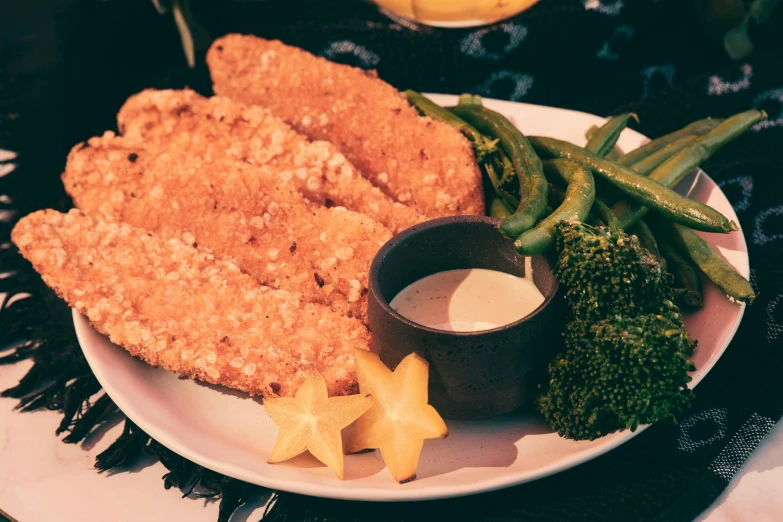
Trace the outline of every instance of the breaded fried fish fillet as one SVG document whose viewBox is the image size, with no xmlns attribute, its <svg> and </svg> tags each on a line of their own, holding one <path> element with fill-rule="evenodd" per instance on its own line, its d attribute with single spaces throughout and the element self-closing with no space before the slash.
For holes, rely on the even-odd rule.
<svg viewBox="0 0 783 522">
<path fill-rule="evenodd" d="M 126 138 L 142 140 L 150 150 L 170 150 L 175 148 L 206 161 L 234 159 L 261 166 L 269 166 L 310 200 L 329 206 L 335 205 L 366 214 L 395 233 L 427 219 L 412 208 L 396 202 L 358 174 L 356 170 L 331 143 L 324 141 L 311 142 L 263 108 L 242 105 L 226 98 L 215 97 L 207 99 L 190 90 L 155 90 L 149 89 L 129 98 L 118 113 L 118 127 Z"/>
<path fill-rule="evenodd" d="M 242 270 L 264 285 L 297 293 L 305 301 L 323 304 L 342 314 L 366 319 L 367 274 L 372 258 L 383 243 L 391 238 L 391 233 L 380 224 L 363 215 L 338 207 L 327 209 L 306 200 L 298 193 L 280 186 L 278 175 L 269 169 L 231 160 L 206 163 L 177 150 L 153 153 L 140 144 L 107 133 L 71 149 L 63 176 L 64 186 L 78 207 L 88 213 L 179 237 L 185 232 L 192 243 L 208 247 L 214 254 L 233 256 Z"/>
<path fill-rule="evenodd" d="M 264 106 L 299 132 L 313 139 L 330 141 L 371 181 L 398 201 L 412 206 L 431 217 L 459 214 L 484 214 L 484 207 L 480 173 L 470 143 L 461 133 L 448 125 L 419 116 L 402 94 L 370 72 L 331 62 L 280 42 L 236 34 L 230 34 L 216 40 L 208 51 L 207 60 L 216 94 L 247 104 Z"/>
<path fill-rule="evenodd" d="M 339 315 L 320 305 L 302 302 L 291 293 L 260 286 L 227 258 L 218 258 L 176 238 L 169 238 L 128 225 L 91 218 L 77 209 L 65 214 L 45 209 L 22 218 L 12 232 L 12 240 L 40 274 L 46 283 L 112 341 L 148 363 L 186 376 L 264 396 L 292 395 L 301 383 L 307 370 L 314 366 L 325 377 L 330 394 L 349 394 L 356 390 L 352 350 L 369 348 L 369 334 L 360 321 Z"/>
</svg>

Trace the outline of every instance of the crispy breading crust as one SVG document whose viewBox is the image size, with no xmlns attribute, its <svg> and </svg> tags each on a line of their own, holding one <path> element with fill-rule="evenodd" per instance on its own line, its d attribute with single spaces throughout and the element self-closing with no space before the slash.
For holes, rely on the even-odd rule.
<svg viewBox="0 0 783 522">
<path fill-rule="evenodd" d="M 216 94 L 244 103 L 265 106 L 295 129 L 311 138 L 331 141 L 371 181 L 400 202 L 411 205 L 430 217 L 458 214 L 484 214 L 481 176 L 470 143 L 459 131 L 445 124 L 422 117 L 408 104 L 404 96 L 371 72 L 330 62 L 297 48 L 251 36 L 230 34 L 214 41 L 206 57 Z"/>
<path fill-rule="evenodd" d="M 234 257 L 242 269 L 264 285 L 298 293 L 303 300 L 326 305 L 340 313 L 366 320 L 368 269 L 374 254 L 392 235 L 380 224 L 363 215 L 338 207 L 328 209 L 307 201 L 298 193 L 280 186 L 278 175 L 269 169 L 231 160 L 204 162 L 175 149 L 167 152 L 148 151 L 142 144 L 109 133 L 72 148 L 62 181 L 77 206 L 88 213 L 179 237 L 188 237 L 190 242 L 205 246 L 215 253 Z"/>
<path fill-rule="evenodd" d="M 110 340 L 148 363 L 193 378 L 264 396 L 292 395 L 302 382 L 306 371 L 313 366 L 323 375 L 331 395 L 349 394 L 357 391 L 352 350 L 369 348 L 369 334 L 361 322 L 337 314 L 320 305 L 302 302 L 290 293 L 260 286 L 227 258 L 217 258 L 179 239 L 169 239 L 130 225 L 94 219 L 77 210 L 64 214 L 45 209 L 22 218 L 12 231 L 12 240 L 48 284 L 74 308 L 88 317 L 97 330 L 109 336 Z"/>
<path fill-rule="evenodd" d="M 283 179 L 290 183 L 310 200 L 329 206 L 335 205 L 366 214 L 396 233 L 427 219 L 412 208 L 396 202 L 358 174 L 355 169 L 331 143 L 324 141 L 311 142 L 263 108 L 246 106 L 225 98 L 215 97 L 207 99 L 190 90 L 157 90 L 149 89 L 129 98 L 120 110 L 118 116 L 118 128 L 125 137 L 142 140 L 148 148 L 160 150 L 177 149 L 207 161 L 235 159 L 261 166 L 266 165 L 275 169 Z"/>
</svg>

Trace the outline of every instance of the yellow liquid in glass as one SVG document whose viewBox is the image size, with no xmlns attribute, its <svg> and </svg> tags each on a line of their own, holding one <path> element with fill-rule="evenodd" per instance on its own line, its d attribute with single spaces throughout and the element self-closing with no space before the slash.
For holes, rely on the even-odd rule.
<svg viewBox="0 0 783 522">
<path fill-rule="evenodd" d="M 397 14 L 425 24 L 444 27 L 466 27 L 490 24 L 513 16 L 535 4 L 539 0 L 374 0 L 377 4 L 386 8 Z"/>
</svg>

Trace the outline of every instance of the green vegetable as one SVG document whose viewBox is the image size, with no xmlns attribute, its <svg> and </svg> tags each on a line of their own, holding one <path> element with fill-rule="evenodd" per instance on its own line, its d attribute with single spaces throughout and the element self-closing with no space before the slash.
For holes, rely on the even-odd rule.
<svg viewBox="0 0 783 522">
<path fill-rule="evenodd" d="M 470 94 L 465 93 L 465 94 L 460 95 L 458 101 L 458 105 L 472 105 L 483 106 L 482 100 L 480 96 L 476 95 Z"/>
<path fill-rule="evenodd" d="M 687 136 L 669 144 L 633 164 L 628 166 L 632 170 L 638 174 L 643 176 L 647 176 L 656 168 L 674 154 L 680 150 L 691 144 L 696 140 L 696 136 Z M 602 189 L 610 188 L 612 191 L 603 190 L 599 197 L 601 201 L 608 205 L 612 205 L 620 199 L 622 194 L 613 187 L 608 187 L 604 186 Z M 608 154 L 607 159 L 611 159 Z"/>
<path fill-rule="evenodd" d="M 632 113 L 626 113 L 613 117 L 600 127 L 593 127 L 587 132 L 588 142 L 584 148 L 588 151 L 592 152 L 601 157 L 605 157 L 613 161 L 622 155 L 616 148 L 615 145 L 622 132 L 627 126 L 630 120 L 635 119 L 638 123 L 638 117 Z M 598 182 L 596 186 L 596 198 L 602 201 L 616 201 L 621 196 L 613 186 Z"/>
<path fill-rule="evenodd" d="M 502 219 L 507 217 L 511 215 L 511 210 L 504 202 L 500 197 L 496 196 L 491 200 L 489 207 L 489 214 L 490 216 Z"/>
<path fill-rule="evenodd" d="M 616 147 L 615 147 L 608 153 L 607 153 L 605 157 L 610 160 L 616 162 L 621 156 L 622 158 L 622 152 Z"/>
<path fill-rule="evenodd" d="M 445 123 L 460 130 L 468 139 L 472 144 L 476 155 L 476 159 L 480 164 L 488 158 L 496 151 L 498 140 L 493 140 L 484 136 L 473 127 L 449 111 L 436 104 L 422 95 L 412 90 L 406 90 L 405 94 L 410 104 L 416 108 L 420 114 Z"/>
<path fill-rule="evenodd" d="M 638 237 L 640 244 L 653 255 L 654 255 L 664 269 L 667 269 L 665 261 L 659 249 L 658 243 L 654 235 L 644 220 L 643 220 L 635 225 L 631 232 Z"/>
<path fill-rule="evenodd" d="M 616 146 L 609 151 L 609 152 L 605 157 L 615 162 L 623 157 L 623 152 Z M 585 138 L 591 139 L 598 129 L 594 124 L 585 132 Z"/>
<path fill-rule="evenodd" d="M 608 181 L 627 195 L 636 200 L 641 204 L 655 209 L 672 220 L 696 229 L 712 232 L 729 232 L 737 229 L 736 224 L 709 206 L 686 198 L 649 178 L 640 175 L 627 168 L 600 157 L 570 143 L 552 138 L 538 137 L 530 137 L 530 141 L 538 151 L 547 156 L 568 158 L 590 167 L 593 173 Z M 664 167 L 673 157 L 658 168 L 656 172 Z M 628 228 L 622 221 L 623 228 Z"/>
<path fill-rule="evenodd" d="M 656 258 L 641 246 L 637 237 L 611 231 L 604 227 L 595 228 L 587 224 L 561 222 L 555 229 L 556 245 L 558 256 L 554 272 L 559 282 L 566 287 L 566 299 L 576 318 L 586 320 L 598 320 L 614 314 L 635 315 L 666 312 L 671 309 L 670 276 L 665 272 Z"/>
<path fill-rule="evenodd" d="M 623 156 L 622 151 L 615 145 L 610 152 L 605 155 L 605 157 L 611 160 L 616 162 L 619 158 Z M 585 132 L 585 136 L 589 141 L 598 130 L 598 126 L 593 125 Z"/>
<path fill-rule="evenodd" d="M 768 117 L 763 111 L 751 110 L 733 116 L 723 121 L 704 135 L 698 138 L 691 147 L 684 148 L 664 162 L 649 175 L 649 179 L 657 182 L 665 187 L 674 187 L 689 173 L 707 159 L 722 146 L 736 138 L 753 126 Z M 629 228 L 645 215 L 648 210 L 645 205 L 637 202 L 622 202 L 616 204 L 613 209 L 625 229 Z M 706 230 L 698 227 L 690 227 L 700 230 Z M 679 222 L 689 227 L 688 223 Z"/>
<path fill-rule="evenodd" d="M 677 251 L 675 247 L 667 241 L 659 241 L 660 250 L 667 262 L 667 270 L 674 276 L 674 296 L 676 302 L 681 302 L 690 307 L 695 308 L 699 308 L 703 306 L 703 295 L 701 281 L 700 277 L 695 267 Z"/>
<path fill-rule="evenodd" d="M 565 349 L 549 364 L 549 377 L 536 400 L 537 407 L 551 427 L 564 437 L 580 440 L 591 440 L 620 429 L 635 430 L 639 425 L 664 420 L 675 420 L 690 404 L 693 392 L 686 387 L 695 366 L 689 361 L 696 343 L 688 338 L 678 310 L 671 301 L 670 277 L 648 250 L 641 247 L 637 237 L 579 223 L 560 222 L 556 227 L 558 258 L 554 274 L 567 289 L 566 297 L 576 319 L 567 325 L 564 335 Z"/>
<path fill-rule="evenodd" d="M 623 130 L 627 127 L 628 123 L 632 119 L 639 121 L 635 113 L 625 113 L 620 115 L 613 117 L 595 131 L 589 139 L 585 147 L 585 149 L 599 156 L 604 157 L 612 151 Z"/>
<path fill-rule="evenodd" d="M 596 198 L 593 203 L 591 213 L 599 219 L 614 233 L 622 233 L 623 229 L 619 221 L 616 216 L 608 206 L 599 199 Z"/>
<path fill-rule="evenodd" d="M 695 344 L 687 337 L 678 320 L 658 314 L 646 314 L 633 317 L 614 315 L 594 323 L 578 320 L 569 324 L 564 335 L 566 348 L 549 364 L 549 378 L 536 402 L 547 423 L 563 437 L 579 440 L 592 440 L 620 429 L 636 430 L 639 425 L 665 420 L 674 421 L 691 403 L 693 393 L 686 385 L 691 379 L 688 373 L 696 368 L 690 360 Z"/>
<path fill-rule="evenodd" d="M 502 147 L 509 158 L 519 179 L 520 191 L 523 196 L 513 215 L 503 220 L 500 225 L 500 230 L 510 237 L 515 237 L 532 228 L 544 214 L 546 209 L 548 187 L 540 160 L 525 136 L 501 114 L 477 105 L 465 105 L 449 108 L 452 112 L 472 125 L 486 135 L 499 139 Z"/>
<path fill-rule="evenodd" d="M 484 170 L 494 190 L 496 196 L 503 200 L 504 204 L 510 208 L 516 208 L 519 204 L 519 187 L 514 182 L 516 178 L 513 167 L 507 157 L 503 154 L 501 150 L 498 150 L 491 159 L 483 164 Z"/>
<path fill-rule="evenodd" d="M 711 156 L 721 147 L 739 136 L 753 126 L 766 118 L 766 112 L 755 110 L 750 110 L 733 116 L 725 120 L 705 134 L 697 139 L 691 147 L 684 148 L 668 159 L 652 172 L 649 177 L 654 180 L 666 186 L 674 186 L 690 172 Z"/>
<path fill-rule="evenodd" d="M 595 152 L 599 148 L 606 143 L 601 137 L 600 132 L 604 132 L 604 138 L 608 137 L 606 131 L 611 129 L 606 129 L 607 125 L 614 126 L 621 122 L 617 117 L 607 121 L 602 127 L 592 126 L 586 131 L 585 136 L 588 140 L 585 149 Z M 618 192 L 611 186 L 599 181 L 596 185 L 596 198 L 605 201 L 616 201 L 620 196 Z M 612 144 L 612 148 L 605 153 L 602 150 L 598 155 L 605 157 L 614 161 L 623 155 L 614 145 L 622 129 L 619 129 L 613 139 Z M 622 125 L 623 129 L 628 123 L 626 118 Z"/>
<path fill-rule="evenodd" d="M 525 232 L 514 242 L 514 246 L 520 254 L 529 256 L 541 254 L 553 247 L 555 242 L 554 231 L 556 225 L 561 221 L 581 221 L 586 219 L 595 196 L 595 187 L 593 177 L 588 169 L 568 160 L 550 160 L 543 163 L 544 171 L 548 177 L 563 180 L 567 183 L 565 196 L 561 204 L 547 217 L 539 222 L 536 227 Z"/>
<path fill-rule="evenodd" d="M 717 286 L 734 299 L 746 303 L 752 304 L 756 297 L 755 293 L 748 280 L 738 273 L 721 255 L 716 252 L 699 236 L 689 229 L 656 217 L 654 224 L 659 231 L 659 237 L 671 242 L 681 253 L 685 255 Z"/>
<path fill-rule="evenodd" d="M 491 162 L 496 168 L 499 173 L 499 186 L 496 191 L 504 200 L 511 209 L 515 209 L 519 206 L 520 198 L 520 189 L 519 180 L 513 165 L 508 156 L 500 146 L 494 155 Z"/>
<path fill-rule="evenodd" d="M 707 118 L 692 123 L 683 128 L 669 134 L 662 136 L 643 145 L 623 156 L 618 163 L 622 165 L 630 165 L 661 149 L 667 145 L 684 137 L 701 135 L 709 131 L 719 125 L 724 120 Z"/>
<path fill-rule="evenodd" d="M 696 136 L 686 136 L 668 144 L 660 149 L 650 154 L 629 166 L 634 171 L 641 175 L 648 176 L 656 168 L 676 153 L 685 148 L 693 144 L 697 138 Z"/>
</svg>

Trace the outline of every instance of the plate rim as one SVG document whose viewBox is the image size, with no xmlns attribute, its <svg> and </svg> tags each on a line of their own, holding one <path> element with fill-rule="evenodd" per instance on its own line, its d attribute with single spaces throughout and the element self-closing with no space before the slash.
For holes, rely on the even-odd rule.
<svg viewBox="0 0 783 522">
<path fill-rule="evenodd" d="M 634 433 L 624 429 L 608 443 L 580 452 L 574 456 L 535 470 L 508 475 L 499 474 L 491 479 L 483 479 L 478 486 L 474 483 L 464 483 L 447 488 L 439 487 L 432 490 L 425 489 L 381 489 L 369 487 L 339 488 L 339 482 L 332 486 L 309 482 L 300 482 L 295 479 L 285 479 L 273 478 L 266 481 L 264 475 L 251 475 L 241 468 L 195 454 L 180 444 L 178 438 L 146 421 L 143 416 L 139 416 L 128 397 L 115 388 L 89 349 L 85 349 L 86 336 L 95 331 L 88 319 L 73 309 L 72 313 L 77 340 L 91 369 L 107 394 L 127 417 L 158 442 L 175 453 L 204 467 L 231 477 L 265 487 L 305 495 L 326 498 L 380 502 L 396 502 L 446 499 L 488 492 L 518 485 L 547 477 L 582 464 L 609 452 L 640 434 L 649 426 L 640 426 Z M 730 334 L 717 346 L 713 356 L 701 369 L 699 375 L 694 377 L 691 388 L 695 388 L 712 369 L 731 343 L 742 320 L 746 307 L 743 302 L 738 309 L 737 319 Z M 601 118 L 590 113 L 548 106 L 484 98 L 485 105 L 498 108 L 523 106 L 532 108 L 562 111 L 595 118 Z M 457 96 L 427 93 L 437 103 L 455 103 Z M 746 238 L 741 226 L 739 229 L 743 256 L 749 263 Z M 626 129 L 635 137 L 646 140 L 645 136 L 631 129 Z M 698 168 L 698 173 L 717 185 L 704 171 Z"/>
</svg>

